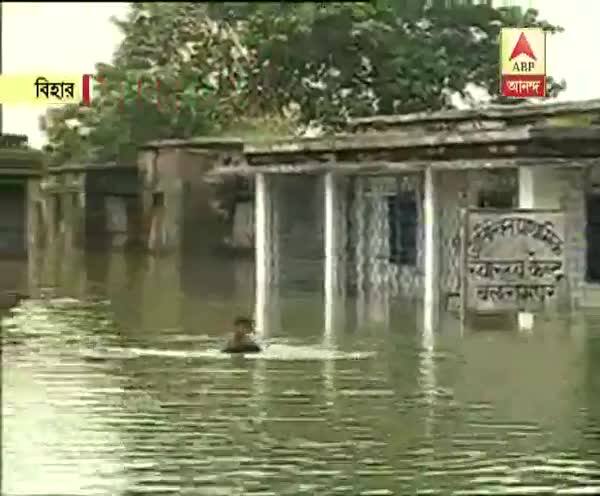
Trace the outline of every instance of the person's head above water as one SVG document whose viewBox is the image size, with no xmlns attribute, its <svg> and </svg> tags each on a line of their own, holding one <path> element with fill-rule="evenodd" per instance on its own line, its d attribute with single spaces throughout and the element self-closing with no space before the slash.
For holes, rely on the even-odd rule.
<svg viewBox="0 0 600 496">
<path fill-rule="evenodd" d="M 236 333 L 244 334 L 245 335 L 254 333 L 254 324 L 252 320 L 244 317 L 237 317 L 234 321 L 234 326 Z"/>
<path fill-rule="evenodd" d="M 243 317 L 237 317 L 234 321 L 234 330 L 230 336 L 228 341 L 223 351 L 227 353 L 256 353 L 261 351 L 261 346 L 254 341 L 254 322 L 250 319 Z"/>
</svg>

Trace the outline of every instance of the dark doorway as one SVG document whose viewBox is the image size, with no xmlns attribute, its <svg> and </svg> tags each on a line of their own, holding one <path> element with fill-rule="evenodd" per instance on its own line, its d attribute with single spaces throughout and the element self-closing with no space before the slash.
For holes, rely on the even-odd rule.
<svg viewBox="0 0 600 496">
<path fill-rule="evenodd" d="M 389 262 L 399 265 L 415 266 L 417 261 L 417 226 L 418 222 L 417 199 L 415 192 L 411 191 L 401 192 L 395 195 L 387 197 L 388 209 L 389 240 L 390 252 Z"/>
<path fill-rule="evenodd" d="M 586 200 L 586 214 L 587 218 L 586 235 L 587 240 L 586 267 L 586 280 L 589 282 L 600 283 L 600 256 L 597 255 L 600 253 L 600 192 L 595 192 L 587 195 Z"/>
<path fill-rule="evenodd" d="M 109 244 L 107 229 L 107 218 L 105 204 L 105 196 L 100 193 L 93 193 L 91 192 L 87 194 L 86 203 L 85 234 L 84 246 L 91 251 L 101 251 L 107 249 Z"/>
<path fill-rule="evenodd" d="M 27 252 L 26 245 L 26 203 L 25 205 L 26 191 L 24 181 L 19 179 L 11 180 L 0 178 L 0 256 L 26 256 Z"/>
</svg>

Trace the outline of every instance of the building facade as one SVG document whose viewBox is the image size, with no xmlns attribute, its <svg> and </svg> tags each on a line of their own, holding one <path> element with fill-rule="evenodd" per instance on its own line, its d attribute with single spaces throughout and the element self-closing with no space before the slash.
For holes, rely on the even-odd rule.
<svg viewBox="0 0 600 496">
<path fill-rule="evenodd" d="M 420 302 L 425 310 L 423 326 L 435 327 L 436 314 L 426 308 L 450 309 L 460 293 L 461 214 L 462 208 L 523 209 L 558 209 L 565 215 L 565 270 L 571 308 L 600 305 L 597 253 L 598 237 L 600 154 L 599 101 L 573 104 L 507 107 L 354 120 L 347 134 L 318 139 L 286 141 L 244 148 L 245 164 L 217 167 L 214 174 L 251 176 L 255 179 L 257 285 L 278 286 L 286 268 L 285 243 L 280 239 L 286 225 L 295 222 L 293 216 L 284 218 L 286 198 L 279 194 L 283 184 L 301 177 L 311 177 L 315 188 L 321 191 L 320 221 L 315 219 L 315 232 L 322 226 L 322 267 L 326 298 L 341 294 L 383 295 L 383 299 L 408 299 Z"/>
<path fill-rule="evenodd" d="M 438 309 L 456 311 L 463 289 L 462 236 L 464 209 L 498 209 L 502 211 L 541 209 L 560 211 L 564 217 L 565 287 L 571 309 L 600 305 L 600 220 L 600 101 L 495 107 L 474 110 L 377 117 L 350 121 L 346 133 L 317 138 L 280 140 L 268 143 L 244 143 L 238 140 L 192 139 L 149 143 L 140 149 L 137 167 L 109 166 L 64 167 L 50 171 L 40 185 L 44 195 L 39 207 L 45 228 L 38 231 L 42 237 L 55 238 L 57 232 L 72 232 L 71 238 L 88 240 L 82 246 L 107 244 L 110 249 L 135 244 L 156 255 L 177 252 L 196 257 L 250 248 L 255 255 L 257 318 L 272 298 L 270 291 L 323 291 L 327 308 L 341 298 L 355 298 L 359 314 L 366 300 L 370 309 L 400 302 L 423 309 L 423 327 L 435 328 Z"/>
</svg>

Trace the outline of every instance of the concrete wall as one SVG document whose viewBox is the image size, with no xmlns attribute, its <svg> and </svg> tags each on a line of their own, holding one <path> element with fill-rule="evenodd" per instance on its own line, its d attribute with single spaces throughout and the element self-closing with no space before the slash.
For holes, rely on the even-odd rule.
<svg viewBox="0 0 600 496">
<path fill-rule="evenodd" d="M 53 170 L 43 181 L 38 204 L 40 226 L 37 235 L 45 246 L 59 249 L 63 247 L 101 250 L 126 247 L 136 243 L 140 237 L 139 216 L 139 186 L 136 168 L 118 167 L 112 167 L 104 169 Z"/>
<path fill-rule="evenodd" d="M 578 307 L 583 304 L 585 286 L 586 256 L 586 223 L 585 200 L 587 188 L 585 179 L 588 171 L 576 168 L 550 168 L 542 166 L 520 167 L 519 172 L 520 204 L 525 208 L 559 208 L 565 210 L 566 222 L 565 243 L 567 247 L 566 259 L 569 289 L 573 306 Z"/>
<path fill-rule="evenodd" d="M 39 271 L 40 263 L 44 255 L 44 240 L 42 236 L 43 230 L 43 193 L 41 189 L 41 182 L 39 177 L 30 177 L 27 183 L 27 236 L 28 258 L 28 284 L 31 294 L 35 294 L 41 283 Z"/>
<path fill-rule="evenodd" d="M 9 181 L 0 177 L 0 255 L 26 257 L 33 248 L 34 250 L 40 241 L 39 237 L 40 228 L 38 224 L 40 220 L 41 197 L 39 177 L 35 176 L 22 176 L 13 178 Z"/>
<path fill-rule="evenodd" d="M 253 201 L 236 201 L 234 206 L 233 223 L 230 244 L 234 249 L 238 249 L 253 250 L 254 244 L 254 205 Z"/>
<path fill-rule="evenodd" d="M 41 184 L 40 195 L 38 201 L 38 206 L 40 229 L 38 236 L 43 246 L 48 249 L 58 249 L 59 245 L 82 246 L 84 240 L 85 180 L 85 174 L 78 172 L 62 173 L 52 174 L 44 178 Z"/>
<path fill-rule="evenodd" d="M 180 250 L 197 253 L 209 253 L 222 248 L 226 239 L 231 237 L 232 233 L 235 201 L 235 184 L 207 177 L 207 173 L 216 165 L 222 165 L 226 160 L 240 160 L 242 155 L 224 145 L 222 148 L 192 149 L 169 147 L 140 151 L 138 162 L 142 183 L 142 194 L 144 237 L 144 244 L 152 252 L 163 252 Z"/>
<path fill-rule="evenodd" d="M 219 150 L 203 150 L 199 153 L 187 153 L 183 150 L 178 150 L 178 159 L 179 173 L 183 183 L 183 220 L 182 245 L 187 252 L 201 252 L 210 253 L 222 248 L 224 239 L 231 234 L 233 219 L 230 202 L 234 202 L 233 198 L 219 198 L 220 194 L 226 194 L 226 189 L 221 182 L 215 183 L 207 179 L 207 173 L 215 166 L 221 164 L 224 158 L 224 153 Z"/>
<path fill-rule="evenodd" d="M 140 186 L 137 169 L 130 167 L 116 167 L 104 170 L 91 170 L 85 173 L 85 202 L 86 246 L 90 248 L 105 248 L 120 249 L 135 245 L 141 240 L 141 209 Z M 74 219 L 77 224 L 81 220 Z"/>
<path fill-rule="evenodd" d="M 139 198 L 135 196 L 108 195 L 95 193 L 87 196 L 85 216 L 86 220 L 85 247 L 89 249 L 122 249 L 136 245 L 139 238 Z"/>
<path fill-rule="evenodd" d="M 156 150 L 148 150 L 140 153 L 138 157 L 138 166 L 142 183 L 142 219 L 144 246 L 154 252 L 180 247 L 180 225 L 182 213 L 182 198 L 183 182 L 179 176 L 176 150 L 161 153 L 160 160 Z"/>
<path fill-rule="evenodd" d="M 39 258 L 42 254 L 39 235 L 40 229 L 40 215 L 41 197 L 39 176 L 22 176 L 10 186 L 0 184 L 0 301 L 5 291 L 16 291 L 34 294 L 39 282 L 37 269 Z"/>
<path fill-rule="evenodd" d="M 556 181 L 563 184 L 560 190 L 560 207 L 564 209 L 567 217 L 567 227 L 566 240 L 568 247 L 567 260 L 569 275 L 569 282 L 574 306 L 600 306 L 600 294 L 596 294 L 596 298 L 588 299 L 586 294 L 588 287 L 585 281 L 587 247 L 586 230 L 587 218 L 585 206 L 587 192 L 589 185 L 586 180 L 589 171 L 574 169 L 572 170 L 562 170 Z"/>
</svg>

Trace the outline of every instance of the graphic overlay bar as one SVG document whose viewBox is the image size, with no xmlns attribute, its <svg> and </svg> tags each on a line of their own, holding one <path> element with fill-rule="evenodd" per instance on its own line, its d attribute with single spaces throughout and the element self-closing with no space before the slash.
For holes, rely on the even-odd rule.
<svg viewBox="0 0 600 496">
<path fill-rule="evenodd" d="M 502 96 L 513 98 L 525 98 L 546 97 L 546 32 L 540 28 L 502 28 L 500 36 L 500 92 Z"/>
<path fill-rule="evenodd" d="M 93 75 L 87 74 L 82 75 L 82 95 L 81 104 L 88 106 L 91 104 L 91 87 L 93 79 Z"/>
<path fill-rule="evenodd" d="M 4 74 L 0 75 L 0 103 L 7 105 L 55 105 L 81 103 L 86 95 L 84 81 L 81 74 L 59 74 L 40 73 L 28 75 L 11 75 Z M 90 93 L 88 88 L 87 95 L 89 101 Z"/>
<path fill-rule="evenodd" d="M 81 74 L 81 105 L 88 106 L 92 105 L 93 100 L 99 96 L 100 92 L 100 87 L 108 82 L 106 76 L 91 74 Z M 124 98 L 122 94 L 116 97 L 121 100 Z M 122 89 L 122 82 L 121 87 Z"/>
</svg>

